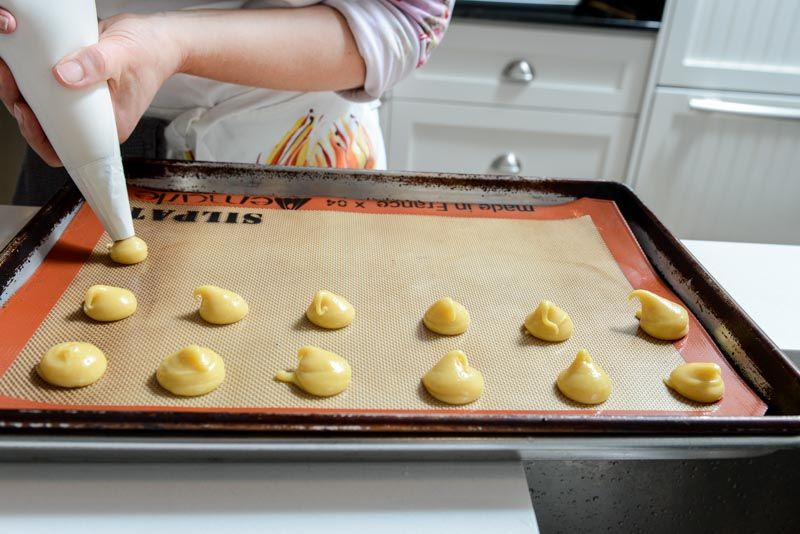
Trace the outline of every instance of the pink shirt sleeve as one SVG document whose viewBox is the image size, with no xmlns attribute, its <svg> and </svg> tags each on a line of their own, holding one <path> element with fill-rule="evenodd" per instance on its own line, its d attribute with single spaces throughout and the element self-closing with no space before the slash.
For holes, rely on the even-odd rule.
<svg viewBox="0 0 800 534">
<path fill-rule="evenodd" d="M 347 98 L 362 101 L 378 98 L 411 72 L 425 63 L 432 51 L 441 40 L 450 21 L 454 0 L 325 0 L 324 3 L 338 10 L 345 18 L 356 40 L 357 45 L 366 65 L 366 77 L 363 89 L 340 93 Z"/>
</svg>

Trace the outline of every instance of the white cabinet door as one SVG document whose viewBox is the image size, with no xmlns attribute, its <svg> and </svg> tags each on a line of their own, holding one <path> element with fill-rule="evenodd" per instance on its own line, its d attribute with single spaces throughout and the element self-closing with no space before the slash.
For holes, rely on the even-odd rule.
<svg viewBox="0 0 800 534">
<path fill-rule="evenodd" d="M 658 88 L 646 134 L 646 142 L 634 187 L 638 195 L 679 238 L 800 244 L 800 98 Z"/>
<path fill-rule="evenodd" d="M 631 113 L 638 113 L 655 39 L 655 33 L 645 32 L 545 26 L 524 24 L 482 22 L 478 23 L 457 20 L 452 23 L 442 44 L 435 50 L 428 63 L 394 88 L 394 96 L 470 103 Z"/>
<path fill-rule="evenodd" d="M 672 19 L 668 22 L 669 32 L 659 85 L 794 94 L 800 94 L 800 0 L 675 0 Z"/>
<path fill-rule="evenodd" d="M 389 168 L 399 170 L 474 173 L 498 172 L 501 168 L 492 168 L 493 162 L 516 161 L 520 170 L 506 173 L 528 176 L 623 180 L 629 151 L 636 120 L 630 117 L 598 114 L 525 110 L 406 101 L 395 99 L 392 103 L 390 127 Z"/>
</svg>

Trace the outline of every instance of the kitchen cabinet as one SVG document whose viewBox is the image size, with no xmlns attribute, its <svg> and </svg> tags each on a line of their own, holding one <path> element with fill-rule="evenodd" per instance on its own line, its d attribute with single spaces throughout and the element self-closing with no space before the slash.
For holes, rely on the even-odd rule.
<svg viewBox="0 0 800 534">
<path fill-rule="evenodd" d="M 669 23 L 669 37 L 665 51 L 664 66 L 660 76 L 660 85 L 760 92 L 796 94 L 800 88 L 800 20 L 800 2 L 793 0 L 683 0 L 674 2 L 673 18 Z"/>
<path fill-rule="evenodd" d="M 451 25 L 440 47 L 435 50 L 427 64 L 414 72 L 394 89 L 393 96 L 400 99 L 431 99 L 478 104 L 637 114 L 650 61 L 654 39 L 651 33 L 524 24 L 463 22 L 456 20 Z"/>
<path fill-rule="evenodd" d="M 510 174 L 623 181 L 655 39 L 652 32 L 497 22 L 470 22 L 455 20 L 427 65 L 401 82 L 383 104 L 389 168 L 399 170 Z"/>
<path fill-rule="evenodd" d="M 390 131 L 389 159 L 397 168 L 444 172 L 458 171 L 467 173 L 514 174 L 533 176 L 623 179 L 636 120 L 629 116 L 605 114 L 588 114 L 560 110 L 518 109 L 411 101 L 394 101 Z"/>
<path fill-rule="evenodd" d="M 668 3 L 655 64 L 653 90 L 647 93 L 628 180 L 640 197 L 679 238 L 800 244 L 800 211 L 796 210 L 800 194 L 800 31 L 800 2 L 779 0 L 700 0 L 676 0 Z"/>
</svg>

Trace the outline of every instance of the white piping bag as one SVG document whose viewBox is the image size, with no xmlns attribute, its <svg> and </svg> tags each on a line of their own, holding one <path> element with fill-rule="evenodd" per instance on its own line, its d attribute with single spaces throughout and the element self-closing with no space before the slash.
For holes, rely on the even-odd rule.
<svg viewBox="0 0 800 534">
<path fill-rule="evenodd" d="M 65 56 L 81 48 L 98 42 L 98 22 L 94 0 L 0 0 L 0 5 L 11 12 L 17 20 L 17 29 L 10 35 L 0 35 L 0 55 L 10 68 L 22 94 L 39 120 L 47 136 L 71 177 L 111 237 L 115 241 L 132 237 L 134 232 L 129 202 L 122 165 L 112 102 L 107 84 L 101 84 L 85 89 L 72 89 L 61 86 L 53 76 L 52 67 Z"/>
</svg>

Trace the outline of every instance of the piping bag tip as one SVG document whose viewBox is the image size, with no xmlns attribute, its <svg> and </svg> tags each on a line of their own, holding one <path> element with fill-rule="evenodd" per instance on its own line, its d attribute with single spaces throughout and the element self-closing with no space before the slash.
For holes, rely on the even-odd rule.
<svg viewBox="0 0 800 534">
<path fill-rule="evenodd" d="M 67 169 L 74 182 L 102 224 L 112 240 L 117 241 L 129 238 L 135 235 L 125 178 L 121 160 L 118 155 L 107 157 L 74 169 Z"/>
</svg>

